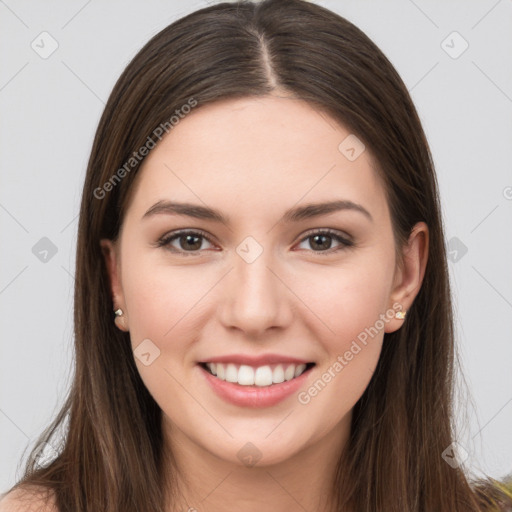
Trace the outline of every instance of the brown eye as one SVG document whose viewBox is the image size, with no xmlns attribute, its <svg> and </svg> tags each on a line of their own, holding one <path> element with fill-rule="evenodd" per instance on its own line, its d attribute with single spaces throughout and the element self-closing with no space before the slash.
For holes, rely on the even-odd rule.
<svg viewBox="0 0 512 512">
<path fill-rule="evenodd" d="M 158 242 L 158 246 L 167 248 L 173 252 L 182 253 L 198 253 L 206 248 L 202 247 L 204 242 L 211 243 L 207 237 L 202 232 L 190 231 L 182 231 L 180 232 L 167 234 Z"/>
<path fill-rule="evenodd" d="M 312 233 L 302 239 L 301 243 L 307 242 L 313 252 L 327 252 L 331 253 L 354 245 L 352 241 L 340 235 L 336 232 L 329 230 L 325 230 Z M 332 248 L 333 241 L 339 243 L 338 247 Z"/>
<path fill-rule="evenodd" d="M 191 234 L 186 234 L 184 235 L 180 235 L 177 239 L 179 242 L 180 248 L 186 250 L 200 250 L 202 243 L 202 237 L 197 235 Z"/>
<path fill-rule="evenodd" d="M 329 250 L 332 243 L 333 239 L 330 235 L 316 234 L 318 235 L 313 235 L 308 239 L 312 241 L 313 242 L 310 242 L 312 247 L 314 248 L 318 248 L 321 250 Z"/>
</svg>

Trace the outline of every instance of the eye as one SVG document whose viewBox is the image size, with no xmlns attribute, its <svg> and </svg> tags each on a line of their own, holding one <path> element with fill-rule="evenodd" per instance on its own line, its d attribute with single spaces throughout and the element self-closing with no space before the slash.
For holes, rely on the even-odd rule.
<svg viewBox="0 0 512 512">
<path fill-rule="evenodd" d="M 202 248 L 203 241 L 206 241 L 211 244 L 211 242 L 204 232 L 200 231 L 185 230 L 166 234 L 157 242 L 157 247 L 167 247 L 171 252 L 181 253 L 184 255 L 190 255 L 184 253 L 192 253 L 190 254 L 198 253 L 206 248 Z M 172 243 L 177 242 L 178 248 Z"/>
<path fill-rule="evenodd" d="M 336 231 L 328 229 L 318 230 L 313 232 L 309 232 L 306 237 L 302 239 L 301 243 L 309 243 L 310 247 L 312 247 L 314 252 L 332 253 L 355 245 L 354 242 L 347 237 L 342 236 Z M 341 244 L 337 247 L 333 248 L 331 247 L 333 240 Z M 315 250 L 316 247 L 320 250 Z"/>
<path fill-rule="evenodd" d="M 213 244 L 205 232 L 194 230 L 181 230 L 183 231 L 172 232 L 165 235 L 156 243 L 157 247 L 164 247 L 173 252 L 186 256 L 200 253 L 200 251 L 208 249 L 202 247 L 204 240 L 211 245 Z M 354 246 L 354 242 L 347 237 L 342 236 L 336 231 L 329 229 L 308 232 L 300 243 L 308 243 L 314 252 L 330 254 L 337 251 Z M 333 240 L 339 243 L 338 247 L 331 248 Z"/>
</svg>

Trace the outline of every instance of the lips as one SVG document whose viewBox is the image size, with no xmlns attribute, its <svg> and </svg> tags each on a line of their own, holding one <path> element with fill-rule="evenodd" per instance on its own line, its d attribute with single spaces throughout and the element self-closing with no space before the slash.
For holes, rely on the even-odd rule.
<svg viewBox="0 0 512 512">
<path fill-rule="evenodd" d="M 258 385 L 242 384 L 238 383 L 239 375 L 237 372 L 237 382 L 229 382 L 216 376 L 210 371 L 205 363 L 201 363 L 197 365 L 207 385 L 215 394 L 223 400 L 238 407 L 251 408 L 263 408 L 275 406 L 280 403 L 298 393 L 299 391 L 311 377 L 311 368 L 315 366 L 314 363 L 309 363 L 299 376 L 284 381 L 280 383 L 273 383 L 269 385 Z M 252 368 L 250 367 L 255 376 L 255 380 L 259 379 L 256 375 L 257 370 L 262 367 Z M 292 365 L 295 367 L 294 376 L 298 366 Z M 222 363 L 214 363 L 219 367 Z M 242 381 L 245 378 L 242 372 Z M 239 371 L 244 365 L 240 365 Z M 249 379 L 244 382 L 251 382 Z M 242 370 L 243 373 L 248 370 Z"/>
<path fill-rule="evenodd" d="M 312 363 L 309 360 L 292 357 L 284 355 L 274 354 L 267 354 L 256 356 L 251 356 L 239 354 L 233 354 L 231 355 L 221 356 L 205 359 L 200 363 L 222 363 L 226 364 L 231 363 L 239 365 L 245 365 L 255 367 L 267 365 L 284 364 L 289 363 L 298 365 Z"/>
<path fill-rule="evenodd" d="M 259 408 L 272 406 L 277 404 L 299 390 L 309 378 L 311 368 L 317 364 L 309 360 L 277 354 L 265 354 L 257 356 L 252 356 L 240 354 L 223 355 L 204 359 L 197 364 L 210 388 L 222 399 L 238 406 Z"/>
</svg>

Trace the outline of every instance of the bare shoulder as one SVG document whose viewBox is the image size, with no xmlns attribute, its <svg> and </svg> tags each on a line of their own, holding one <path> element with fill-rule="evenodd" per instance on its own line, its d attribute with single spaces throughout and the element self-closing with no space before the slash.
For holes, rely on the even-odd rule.
<svg viewBox="0 0 512 512">
<path fill-rule="evenodd" d="M 38 488 L 30 487 L 32 488 L 18 488 L 0 497 L 0 512 L 58 512 L 53 494 L 46 489 L 40 487 Z"/>
</svg>

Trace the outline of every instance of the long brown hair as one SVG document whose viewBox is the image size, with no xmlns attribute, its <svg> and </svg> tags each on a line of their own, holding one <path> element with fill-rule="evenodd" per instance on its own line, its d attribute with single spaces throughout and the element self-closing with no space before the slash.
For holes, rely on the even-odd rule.
<svg viewBox="0 0 512 512">
<path fill-rule="evenodd" d="M 154 36 L 131 61 L 115 85 L 98 126 L 84 184 L 78 232 L 74 312 L 75 332 L 75 373 L 64 407 L 39 441 L 57 445 L 54 434 L 69 421 L 56 458 L 45 467 L 37 467 L 38 450 L 32 452 L 19 486 L 35 485 L 53 490 L 60 512 L 104 511 L 109 512 L 164 511 L 166 479 L 174 476 L 164 474 L 161 411 L 139 377 L 128 336 L 114 326 L 109 283 L 99 240 L 117 238 L 131 185 L 141 162 L 133 156 L 161 126 L 172 129 L 171 119 L 183 106 L 197 101 L 195 108 L 222 99 L 268 94 L 277 87 L 327 113 L 361 139 L 376 159 L 390 207 L 398 254 L 415 223 L 425 221 L 429 228 L 429 257 L 423 284 L 401 329 L 384 337 L 382 352 L 371 382 L 354 408 L 351 435 L 346 454 L 337 467 L 336 488 L 338 510 L 401 512 L 411 511 L 442 512 L 491 510 L 492 498 L 506 500 L 491 480 L 475 488 L 461 467 L 453 468 L 440 457 L 454 439 L 453 388 L 456 361 L 451 299 L 437 182 L 429 147 L 418 116 L 407 89 L 388 59 L 360 29 L 327 9 L 303 0 L 266 0 L 260 3 L 246 2 L 217 4 L 183 17 Z"/>
</svg>

